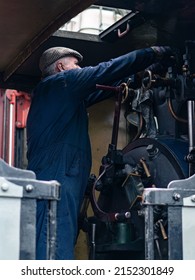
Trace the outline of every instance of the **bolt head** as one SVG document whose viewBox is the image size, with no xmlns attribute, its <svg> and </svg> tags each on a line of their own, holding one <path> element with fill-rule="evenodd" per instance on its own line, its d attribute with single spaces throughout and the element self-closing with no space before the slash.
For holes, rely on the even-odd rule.
<svg viewBox="0 0 195 280">
<path fill-rule="evenodd" d="M 173 198 L 175 201 L 179 201 L 181 197 L 182 196 L 178 193 L 174 193 L 176 194 L 173 194 Z"/>
<path fill-rule="evenodd" d="M 25 188 L 27 192 L 31 192 L 34 188 L 33 185 L 29 184 L 28 185 L 27 184 Z"/>
<path fill-rule="evenodd" d="M 3 183 L 1 186 L 2 191 L 6 192 L 7 190 L 8 192 L 9 187 L 10 186 L 6 183 Z"/>
</svg>

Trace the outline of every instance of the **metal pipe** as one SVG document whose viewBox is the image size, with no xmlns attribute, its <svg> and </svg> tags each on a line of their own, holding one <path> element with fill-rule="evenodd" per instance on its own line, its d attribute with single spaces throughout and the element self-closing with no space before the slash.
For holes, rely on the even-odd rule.
<svg viewBox="0 0 195 280">
<path fill-rule="evenodd" d="M 12 143 L 13 139 L 13 121 L 12 123 L 13 118 L 14 104 L 10 103 L 10 107 L 9 120 L 9 143 L 8 152 L 9 150 L 8 159 L 8 163 L 11 167 L 12 164 L 13 152 L 13 147 Z"/>
<path fill-rule="evenodd" d="M 148 203 L 145 209 L 145 259 L 148 260 L 154 260 L 154 224 L 154 218 L 153 205 L 150 205 Z"/>
<path fill-rule="evenodd" d="M 194 108 L 195 110 L 195 104 L 193 100 L 189 100 L 187 101 L 188 111 L 188 126 L 189 144 L 189 153 L 191 153 L 194 149 L 195 147 L 194 143 L 195 137 L 195 113 Z M 195 170 L 195 167 L 193 162 L 190 162 L 189 165 L 189 176 L 193 175 Z"/>
<path fill-rule="evenodd" d="M 57 215 L 57 201 L 53 200 L 49 201 L 48 202 L 48 226 L 47 231 L 48 235 L 47 246 L 47 259 L 50 260 L 55 260 L 56 247 L 57 229 L 57 223 L 56 219 Z"/>
<path fill-rule="evenodd" d="M 95 246 L 96 248 L 95 238 L 96 228 L 96 224 L 94 223 L 92 223 L 91 228 L 92 226 L 91 231 L 91 243 L 90 258 L 91 260 L 95 260 L 96 249 Z"/>
<path fill-rule="evenodd" d="M 195 122 L 194 117 L 194 101 L 189 100 L 187 101 L 188 111 L 188 125 L 189 141 L 189 152 L 191 152 L 194 148 L 194 126 Z"/>
<path fill-rule="evenodd" d="M 3 158 L 5 161 L 6 157 L 6 141 L 7 143 L 6 138 L 6 128 L 7 112 L 7 101 L 6 94 L 4 94 L 4 102 L 3 117 Z"/>
</svg>

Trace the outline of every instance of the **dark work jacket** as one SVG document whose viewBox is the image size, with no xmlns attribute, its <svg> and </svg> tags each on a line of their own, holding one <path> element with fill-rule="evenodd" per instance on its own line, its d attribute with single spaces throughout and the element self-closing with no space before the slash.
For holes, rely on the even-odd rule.
<svg viewBox="0 0 195 280">
<path fill-rule="evenodd" d="M 34 90 L 32 102 L 28 116 L 27 123 L 27 143 L 28 149 L 27 153 L 28 163 L 28 169 L 32 170 L 37 174 L 37 179 L 44 180 L 58 180 L 61 184 L 61 189 L 66 188 L 67 199 L 73 212 L 72 216 L 72 220 L 76 219 L 90 172 L 91 164 L 91 151 L 88 133 L 88 122 L 87 107 L 108 97 L 106 92 L 97 92 L 96 88 L 96 84 L 110 85 L 117 81 L 129 76 L 139 71 L 143 70 L 156 61 L 155 52 L 150 48 L 138 50 L 92 67 L 87 67 L 60 72 L 45 78 L 40 82 Z M 77 228 L 75 223 L 70 221 L 73 225 L 73 228 Z M 61 215 L 67 215 L 68 209 Z M 62 192 L 62 203 L 65 204 Z M 65 211 L 62 205 L 61 212 Z M 71 234 L 76 235 L 73 231 Z"/>
</svg>

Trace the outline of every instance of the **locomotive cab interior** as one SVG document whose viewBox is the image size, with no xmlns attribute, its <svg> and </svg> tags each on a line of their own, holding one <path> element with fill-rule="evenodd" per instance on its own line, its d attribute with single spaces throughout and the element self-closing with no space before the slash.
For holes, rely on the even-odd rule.
<svg viewBox="0 0 195 280">
<path fill-rule="evenodd" d="M 0 63 L 0 157 L 11 166 L 21 169 L 26 169 L 26 120 L 31 100 L 31 94 L 34 87 L 42 78 L 38 65 L 40 54 L 49 47 L 64 46 L 78 50 L 85 57 L 81 66 L 95 65 L 133 50 L 153 46 L 170 46 L 174 51 L 173 65 L 165 65 L 160 69 L 147 69 L 137 76 L 139 82 L 133 83 L 130 76 L 120 87 L 111 89 L 117 92 L 116 97 L 96 105 L 89 109 L 89 131 L 92 144 L 92 170 L 81 210 L 79 223 L 80 229 L 76 249 L 77 259 L 154 259 L 185 258 L 182 254 L 170 253 L 170 236 L 175 234 L 170 228 L 170 208 L 178 205 L 182 208 L 181 198 L 193 196 L 193 177 L 195 170 L 195 111 L 195 2 L 191 0 L 148 0 L 113 0 L 57 1 L 21 1 L 20 5 L 11 0 L 0 2 L 0 27 L 2 41 L 0 45 L 1 58 Z M 80 25 L 76 31 L 72 29 L 81 12 L 89 20 L 85 26 Z M 172 195 L 172 181 L 184 182 L 183 189 L 173 182 L 174 188 L 178 188 L 179 199 Z M 89 26 L 92 22 L 90 15 L 91 10 L 98 19 L 98 27 Z M 113 21 L 103 26 L 108 11 Z M 193 258 L 194 254 L 183 249 L 186 258 Z M 153 205 L 153 217 L 149 216 L 150 200 Z M 158 189 L 162 192 L 164 202 L 159 200 Z M 181 216 L 176 216 L 174 222 L 178 225 Z M 147 242 L 147 237 L 152 234 L 153 242 Z M 115 110 L 119 101 L 121 110 Z M 168 199 L 170 192 L 173 202 Z M 185 180 L 192 177 L 190 181 Z"/>
</svg>

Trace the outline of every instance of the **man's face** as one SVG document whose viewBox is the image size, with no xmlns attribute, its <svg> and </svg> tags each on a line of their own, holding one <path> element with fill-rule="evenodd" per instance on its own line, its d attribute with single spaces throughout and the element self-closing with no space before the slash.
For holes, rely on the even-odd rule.
<svg viewBox="0 0 195 280">
<path fill-rule="evenodd" d="M 78 60 L 77 58 L 72 56 L 67 56 L 69 57 L 65 57 L 59 60 L 57 64 L 58 69 L 61 71 L 73 69 L 77 68 L 81 68 L 80 67 L 78 64 Z"/>
</svg>

